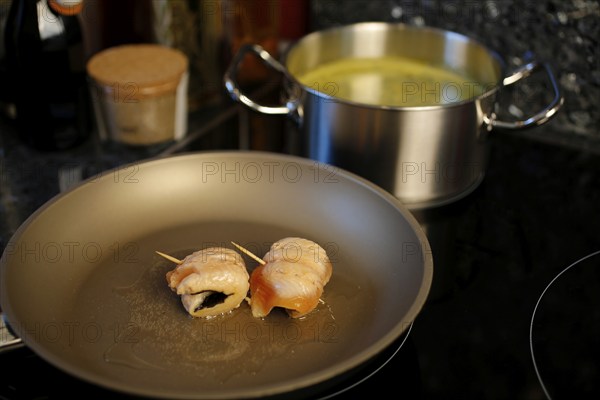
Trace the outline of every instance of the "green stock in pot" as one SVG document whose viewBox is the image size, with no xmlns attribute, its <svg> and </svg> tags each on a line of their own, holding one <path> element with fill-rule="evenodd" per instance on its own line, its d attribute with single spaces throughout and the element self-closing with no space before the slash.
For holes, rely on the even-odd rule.
<svg viewBox="0 0 600 400">
<path fill-rule="evenodd" d="M 485 92 L 486 86 L 461 73 L 442 66 L 430 65 L 422 61 L 398 56 L 385 56 L 376 58 L 344 58 L 322 64 L 297 77 L 302 84 L 326 95 L 358 103 L 380 106 L 410 107 L 429 106 L 459 102 L 476 97 Z"/>
</svg>

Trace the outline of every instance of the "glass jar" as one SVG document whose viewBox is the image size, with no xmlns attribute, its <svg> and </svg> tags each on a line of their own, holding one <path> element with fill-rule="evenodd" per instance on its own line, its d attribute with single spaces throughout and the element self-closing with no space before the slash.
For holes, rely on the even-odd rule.
<svg viewBox="0 0 600 400">
<path fill-rule="evenodd" d="M 111 140 L 132 145 L 149 145 L 183 138 L 187 129 L 187 109 L 188 59 L 181 51 L 154 44 L 133 44 L 113 47 L 99 52 L 90 59 L 87 65 L 87 70 L 92 88 L 92 96 L 99 135 L 102 140 Z"/>
</svg>

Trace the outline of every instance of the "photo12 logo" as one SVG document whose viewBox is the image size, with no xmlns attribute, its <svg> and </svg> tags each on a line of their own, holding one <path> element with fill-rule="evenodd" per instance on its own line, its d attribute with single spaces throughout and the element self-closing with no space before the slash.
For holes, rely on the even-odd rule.
<svg viewBox="0 0 600 400">
<path fill-rule="evenodd" d="M 115 323 L 108 325 L 103 325 L 93 321 L 86 322 L 76 321 L 53 321 L 51 322 L 23 322 L 18 325 L 18 330 L 22 335 L 34 338 L 37 341 L 48 343 L 63 343 L 68 346 L 83 344 L 92 344 L 97 343 L 103 340 L 107 340 L 111 343 L 139 343 L 140 327 L 132 323 Z"/>
<path fill-rule="evenodd" d="M 423 243 L 415 242 L 403 242 L 401 246 L 401 259 L 402 263 L 412 262 L 415 260 L 422 261 L 424 257 L 431 257 L 433 253 L 431 248 L 428 242 Z"/>
<path fill-rule="evenodd" d="M 272 322 L 260 321 L 252 322 L 230 321 L 213 321 L 207 320 L 202 323 L 192 336 L 197 343 L 214 343 L 218 342 L 230 344 L 245 343 L 268 343 L 282 345 L 309 343 L 337 343 L 340 339 L 339 325 L 333 320 L 317 321 L 306 323 L 299 323 L 293 320 L 286 322 Z M 140 343 L 142 336 L 142 327 L 132 322 L 102 324 L 95 321 L 69 321 L 31 322 L 20 322 L 16 327 L 20 335 L 29 337 L 41 342 L 50 343 L 62 343 L 68 346 L 91 344 L 102 342 L 110 344 L 120 343 L 129 344 Z"/>
<path fill-rule="evenodd" d="M 15 256 L 19 258 L 21 263 L 33 262 L 37 263 L 54 264 L 65 264 L 84 263 L 88 264 L 97 263 L 104 259 L 110 259 L 116 263 L 134 263 L 138 261 L 137 257 L 139 249 L 139 244 L 135 242 L 114 242 L 108 245 L 102 245 L 98 242 L 89 241 L 85 242 L 75 241 L 21 242 L 17 244 L 9 241 L 4 250 L 4 254 L 8 256 Z"/>
<path fill-rule="evenodd" d="M 279 321 L 275 322 L 267 321 L 243 322 L 234 320 L 217 322 L 208 321 L 201 325 L 199 332 L 199 341 L 204 342 L 217 341 L 227 343 L 236 343 L 243 342 L 250 343 L 263 342 L 283 344 L 314 343 L 337 343 L 339 340 L 339 325 L 333 320 L 319 321 L 315 321 L 308 323 L 298 323 L 297 321 L 291 320 L 284 322 Z"/>
<path fill-rule="evenodd" d="M 438 183 L 442 182 L 446 183 L 457 182 L 471 182 L 477 179 L 480 174 L 482 165 L 478 163 L 474 163 L 466 162 L 462 163 L 420 162 L 406 161 L 399 165 L 400 171 L 399 178 L 403 184 L 410 183 Z"/>
<path fill-rule="evenodd" d="M 293 263 L 300 261 L 301 257 L 306 256 L 306 251 L 311 251 L 309 255 L 316 262 L 321 262 L 325 255 L 333 263 L 337 262 L 340 254 L 340 247 L 338 243 L 329 241 L 320 243 L 318 247 L 310 247 L 310 249 L 304 248 L 300 242 L 290 241 L 286 246 L 280 249 L 284 260 Z M 254 255 L 261 257 L 271 246 L 273 242 L 261 242 L 249 241 L 239 243 L 243 248 Z M 204 249 L 210 248 L 223 249 L 231 248 L 231 242 L 204 242 L 199 244 L 199 248 Z M 227 256 L 223 251 L 222 258 L 226 259 Z M 207 253 L 204 257 L 208 257 Z"/>
<path fill-rule="evenodd" d="M 331 165 L 315 162 L 307 168 L 306 166 L 298 162 L 290 162 L 268 161 L 226 162 L 206 161 L 201 163 L 200 173 L 199 176 L 202 183 L 214 182 L 227 183 L 250 183 L 252 184 L 261 182 L 274 183 L 282 182 L 285 183 L 297 183 L 304 179 L 308 180 L 313 183 L 337 183 L 339 179 L 337 175 L 338 169 Z"/>
<path fill-rule="evenodd" d="M 462 81 L 458 82 L 449 81 L 445 82 L 433 81 L 403 81 L 401 84 L 401 104 L 419 104 L 426 105 L 455 103 L 464 100 L 474 98 L 495 87 L 483 85 L 479 82 Z"/>
</svg>

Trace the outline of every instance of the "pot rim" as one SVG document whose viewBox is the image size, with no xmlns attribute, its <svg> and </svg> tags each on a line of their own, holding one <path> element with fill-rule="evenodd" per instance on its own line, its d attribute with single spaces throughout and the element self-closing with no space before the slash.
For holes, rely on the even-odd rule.
<svg viewBox="0 0 600 400">
<path fill-rule="evenodd" d="M 360 22 L 332 27 L 312 32 L 300 38 L 290 46 L 286 50 L 283 55 L 283 64 L 287 72 L 288 78 L 296 85 L 300 87 L 306 92 L 310 93 L 327 101 L 353 106 L 379 110 L 402 111 L 426 111 L 448 109 L 460 107 L 491 96 L 495 96 L 502 86 L 502 81 L 506 71 L 506 63 L 498 52 L 494 51 L 477 39 L 457 32 L 440 28 L 428 26 L 418 26 L 402 23 L 370 21 L 372 22 Z M 391 29 L 421 31 L 425 31 L 434 33 L 438 35 L 448 35 L 460 40 L 471 43 L 482 48 L 490 57 L 498 63 L 500 72 L 497 82 L 493 87 L 488 88 L 481 94 L 464 100 L 442 104 L 422 106 L 404 106 L 378 105 L 354 101 L 332 96 L 301 83 L 288 69 L 288 57 L 292 51 L 311 38 L 332 33 L 356 28 L 365 29 Z"/>
</svg>

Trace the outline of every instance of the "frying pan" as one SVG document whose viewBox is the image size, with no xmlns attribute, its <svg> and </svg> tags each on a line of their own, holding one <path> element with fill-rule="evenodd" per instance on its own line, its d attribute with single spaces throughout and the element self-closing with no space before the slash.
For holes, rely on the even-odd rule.
<svg viewBox="0 0 600 400">
<path fill-rule="evenodd" d="M 302 158 L 258 152 L 205 152 L 145 161 L 103 173 L 52 199 L 22 224 L 7 246 L 1 260 L 1 306 L 11 326 L 28 347 L 55 366 L 79 378 L 110 389 L 143 396 L 187 399 L 228 398 L 251 398 L 297 392 L 336 379 L 371 359 L 398 338 L 412 323 L 426 300 L 432 280 L 432 259 L 427 240 L 414 218 L 396 198 L 369 182 L 343 170 Z M 332 260 L 334 272 L 317 309 L 304 318 L 295 320 L 277 309 L 264 319 L 253 318 L 246 303 L 231 313 L 210 319 L 195 319 L 188 316 L 176 295 L 167 287 L 164 274 L 175 266 L 155 254 L 156 249 L 180 258 L 195 250 L 212 246 L 232 247 L 230 241 L 236 241 L 261 257 L 275 240 L 289 236 L 303 237 L 319 242 Z M 250 272 L 257 264 L 249 258 L 244 258 Z"/>
</svg>

